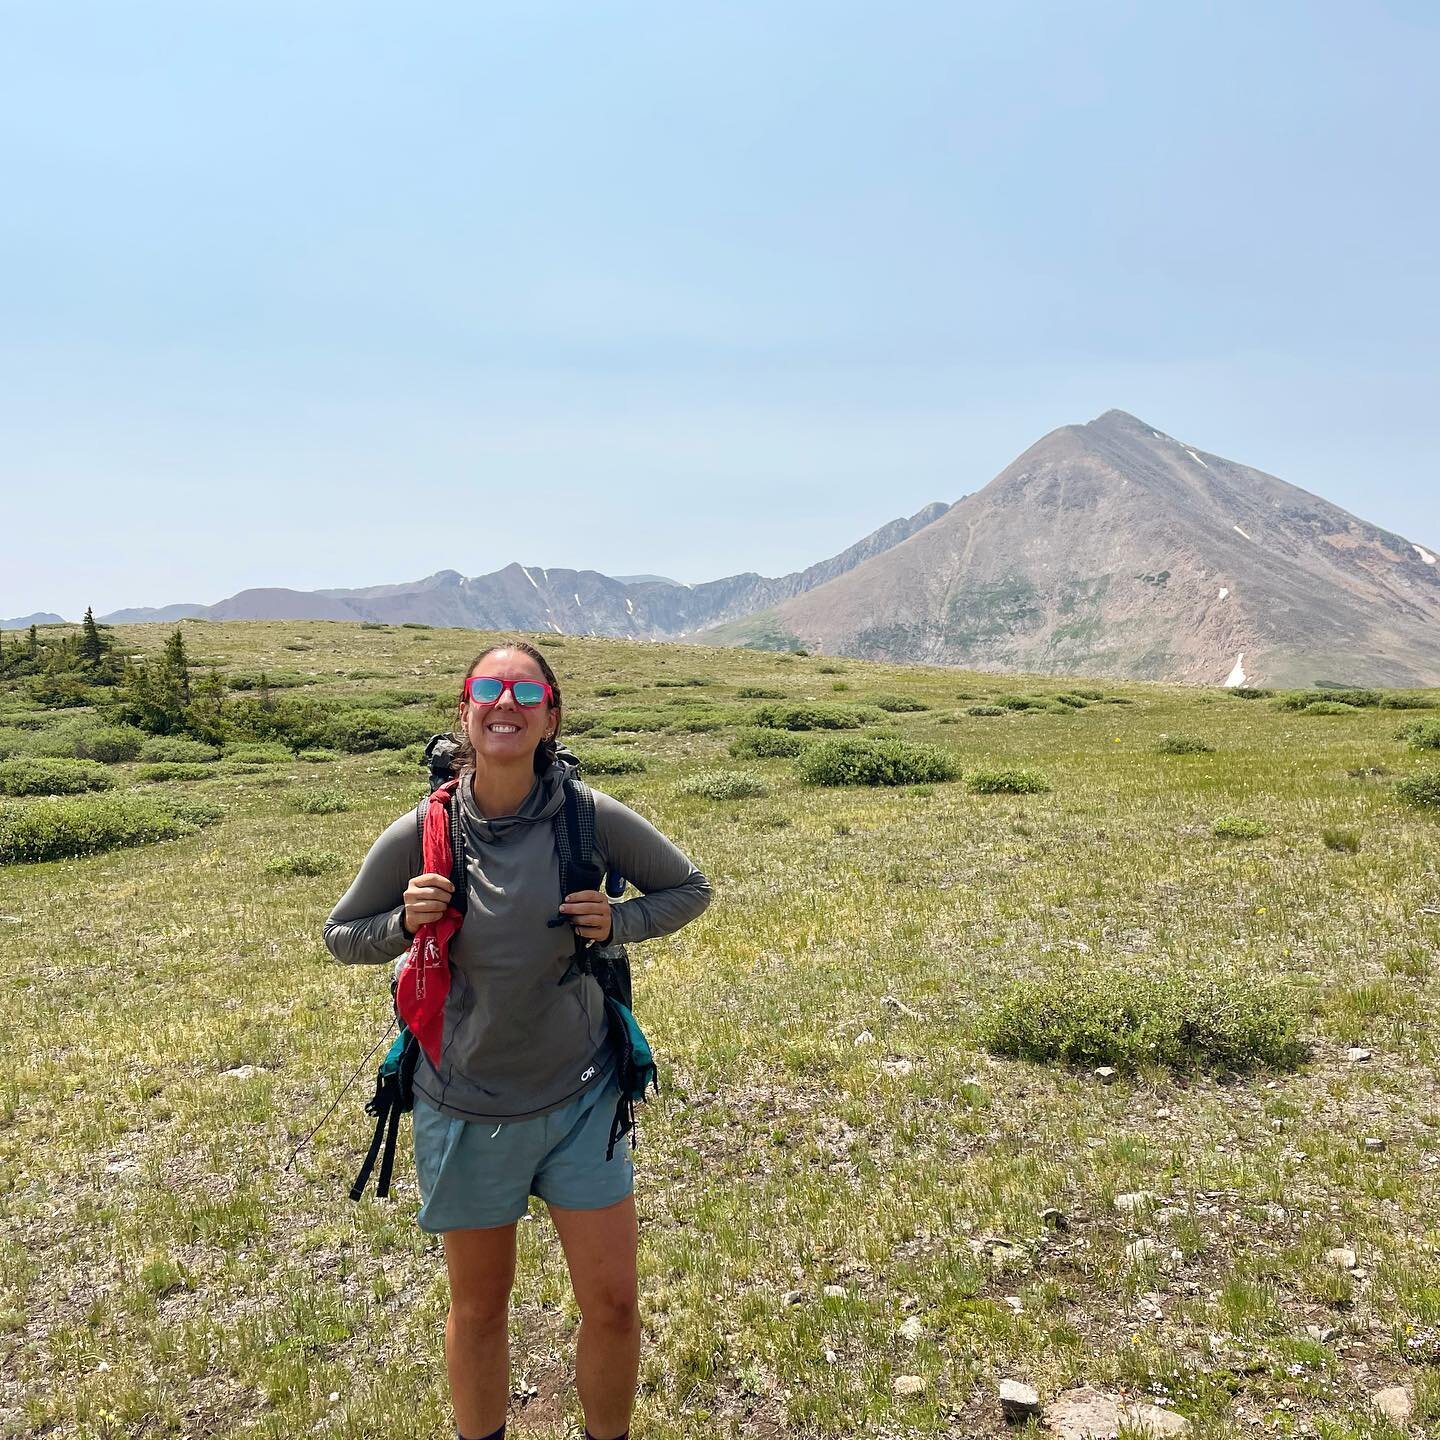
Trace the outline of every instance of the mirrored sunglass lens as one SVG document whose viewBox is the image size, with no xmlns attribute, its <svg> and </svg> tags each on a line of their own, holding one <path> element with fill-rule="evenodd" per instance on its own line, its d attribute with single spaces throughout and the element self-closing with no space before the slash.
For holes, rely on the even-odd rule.
<svg viewBox="0 0 1440 1440">
<path fill-rule="evenodd" d="M 491 703 L 497 700 L 502 692 L 503 687 L 500 681 L 487 678 L 474 678 L 469 681 L 469 689 L 472 700 L 478 703 Z"/>
<path fill-rule="evenodd" d="M 517 704 L 528 707 L 537 706 L 543 702 L 545 694 L 544 687 L 536 682 L 521 681 L 515 683 L 511 689 Z"/>
</svg>

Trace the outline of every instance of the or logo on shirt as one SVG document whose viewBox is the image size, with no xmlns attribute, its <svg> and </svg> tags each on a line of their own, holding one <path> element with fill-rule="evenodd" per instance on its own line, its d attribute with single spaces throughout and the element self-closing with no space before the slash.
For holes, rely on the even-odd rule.
<svg viewBox="0 0 1440 1440">
<path fill-rule="evenodd" d="M 584 1083 L 593 1078 L 596 1073 L 596 1068 L 592 1065 L 583 1072 L 580 1078 L 581 1082 Z"/>
</svg>

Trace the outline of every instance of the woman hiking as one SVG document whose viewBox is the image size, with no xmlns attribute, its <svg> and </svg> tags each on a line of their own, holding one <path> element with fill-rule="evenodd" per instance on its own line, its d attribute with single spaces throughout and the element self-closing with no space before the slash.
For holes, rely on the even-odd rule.
<svg viewBox="0 0 1440 1440">
<path fill-rule="evenodd" d="M 566 767 L 555 751 L 563 713 L 558 681 L 541 652 L 514 640 L 480 653 L 467 671 L 457 709 L 458 783 L 451 805 L 459 808 L 467 890 L 464 920 L 449 943 L 450 982 L 435 1059 L 423 1050 L 414 1075 L 414 1153 L 421 1197 L 418 1224 L 443 1239 L 451 1296 L 444 1337 L 458 1440 L 503 1440 L 508 1404 L 508 1304 L 515 1271 L 516 1227 L 534 1193 L 545 1202 L 558 1233 L 581 1316 L 575 1377 L 589 1440 L 625 1440 L 636 1392 L 640 1343 L 636 1270 L 637 1225 L 629 1147 L 619 1143 L 606 1160 L 618 1096 L 603 994 L 594 977 L 575 966 L 576 941 L 629 943 L 672 933 L 699 915 L 710 901 L 710 884 L 685 855 L 638 814 L 603 793 L 594 793 L 596 864 L 619 871 L 641 894 L 613 904 L 600 889 L 570 892 L 558 908 L 568 923 L 554 926 L 561 876 L 553 821 L 564 805 Z M 389 963 L 406 952 L 417 930 L 446 916 L 454 887 L 448 875 L 425 872 L 414 810 L 384 830 L 324 926 L 327 948 L 343 963 Z"/>
</svg>

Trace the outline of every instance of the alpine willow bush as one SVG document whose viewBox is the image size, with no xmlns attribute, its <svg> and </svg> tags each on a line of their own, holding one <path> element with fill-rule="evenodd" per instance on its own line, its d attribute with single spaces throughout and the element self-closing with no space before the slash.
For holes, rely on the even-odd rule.
<svg viewBox="0 0 1440 1440">
<path fill-rule="evenodd" d="M 138 757 L 141 761 L 192 764 L 212 762 L 219 758 L 220 750 L 203 742 L 176 736 L 153 736 L 143 742 Z"/>
<path fill-rule="evenodd" d="M 1400 798 L 1409 804 L 1429 808 L 1440 808 L 1440 771 L 1431 771 L 1418 773 L 1404 778 L 1396 782 L 1396 791 Z"/>
<path fill-rule="evenodd" d="M 758 707 L 751 718 L 751 724 L 767 728 L 794 731 L 830 729 L 835 730 L 857 729 L 862 722 L 862 714 L 856 710 L 820 704 L 780 704 L 772 703 Z"/>
<path fill-rule="evenodd" d="M 1160 753 L 1175 755 L 1214 753 L 1216 748 L 1212 743 L 1198 736 L 1186 735 L 1167 735 L 1160 736 L 1157 748 Z"/>
<path fill-rule="evenodd" d="M 793 757 L 805 749 L 809 742 L 793 732 L 760 728 L 747 728 L 739 731 L 729 747 L 730 754 L 736 758 L 754 758 Z"/>
<path fill-rule="evenodd" d="M 968 777 L 967 785 L 975 794 L 1020 794 L 1048 792 L 1052 788 L 1049 779 L 1039 772 L 1021 769 L 1002 769 L 998 770 L 977 771 Z"/>
<path fill-rule="evenodd" d="M 113 774 L 102 764 L 88 761 L 48 758 L 17 758 L 0 763 L 0 794 L 12 796 L 71 795 L 111 788 L 114 783 Z"/>
<path fill-rule="evenodd" d="M 1151 1064 L 1179 1071 L 1247 1072 L 1262 1068 L 1294 1069 L 1303 1057 L 1297 1010 L 1288 994 L 1251 976 L 1205 969 L 1176 970 L 1157 975 L 1129 968 L 1079 971 L 1067 968 L 1064 972 L 1012 984 L 995 1009 L 982 1022 L 983 1044 L 995 1053 L 1017 1059 L 1089 1066 L 1105 1064 L 1129 1070 Z"/>
<path fill-rule="evenodd" d="M 647 767 L 643 757 L 620 749 L 588 749 L 579 757 L 581 774 L 612 775 L 643 773 Z"/>
<path fill-rule="evenodd" d="M 686 780 L 678 787 L 681 794 L 719 801 L 761 797 L 769 793 L 769 787 L 763 779 L 747 772 L 719 770 L 698 773 Z"/>
<path fill-rule="evenodd" d="M 937 747 L 893 739 L 867 739 L 855 738 L 820 742 L 809 747 L 800 757 L 797 768 L 800 779 L 807 784 L 829 786 L 895 786 L 953 780 L 959 777 L 961 767 L 948 752 Z"/>
<path fill-rule="evenodd" d="M 1415 749 L 1440 750 L 1440 720 L 1427 719 L 1411 723 L 1400 730 L 1397 737 L 1407 741 Z"/>
<path fill-rule="evenodd" d="M 73 857 L 189 835 L 221 818 L 220 807 L 159 794 L 110 794 L 37 800 L 24 803 L 0 803 L 0 864 L 27 863 Z"/>
</svg>

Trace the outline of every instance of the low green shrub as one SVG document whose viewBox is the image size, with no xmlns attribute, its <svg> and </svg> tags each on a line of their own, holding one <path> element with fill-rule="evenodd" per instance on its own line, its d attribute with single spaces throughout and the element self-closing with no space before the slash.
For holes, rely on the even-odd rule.
<svg viewBox="0 0 1440 1440">
<path fill-rule="evenodd" d="M 1263 822 L 1241 816 L 1223 816 L 1216 820 L 1212 827 L 1212 835 L 1218 839 L 1229 839 L 1244 840 L 1260 838 L 1268 833 L 1268 828 Z"/>
<path fill-rule="evenodd" d="M 801 780 L 808 784 L 830 786 L 894 786 L 954 780 L 961 774 L 959 765 L 950 753 L 939 748 L 895 739 L 867 739 L 855 738 L 820 742 L 808 747 L 800 757 L 797 769 Z"/>
<path fill-rule="evenodd" d="M 972 792 L 982 794 L 1023 794 L 1048 792 L 1052 787 L 1047 777 L 1036 771 L 1014 768 L 983 770 L 972 773 L 967 780 L 968 787 Z"/>
<path fill-rule="evenodd" d="M 985 717 L 1002 716 L 1010 712 L 1005 707 L 989 704 L 977 704 L 967 708 L 965 713 L 970 716 Z"/>
<path fill-rule="evenodd" d="M 841 680 L 832 682 L 831 687 L 831 692 L 838 693 L 849 691 L 851 687 L 848 681 Z"/>
<path fill-rule="evenodd" d="M 1424 750 L 1440 750 L 1440 720 L 1422 720 L 1410 724 L 1402 728 L 1397 734 L 1397 738 L 1407 741 L 1413 748 Z"/>
<path fill-rule="evenodd" d="M 317 815 L 347 812 L 352 808 L 350 798 L 339 787 L 327 786 L 297 792 L 291 799 L 290 808 L 299 813 Z"/>
<path fill-rule="evenodd" d="M 1116 695 L 1104 695 L 1102 698 L 1102 703 L 1113 705 L 1125 706 L 1129 706 L 1135 703 L 1133 699 L 1129 697 Z"/>
<path fill-rule="evenodd" d="M 1328 700 L 1310 702 L 1302 707 L 1298 713 L 1315 716 L 1333 716 L 1354 714 L 1359 713 L 1358 707 L 1345 702 Z"/>
<path fill-rule="evenodd" d="M 637 693 L 637 687 L 633 685 L 617 684 L 604 684 L 594 688 L 593 694 L 598 697 L 609 698 L 623 695 Z"/>
<path fill-rule="evenodd" d="M 105 725 L 77 717 L 38 734 L 30 746 L 30 753 L 38 756 L 85 759 L 109 763 L 120 763 L 133 760 L 138 756 L 146 738 L 143 731 L 128 725 Z"/>
<path fill-rule="evenodd" d="M 217 770 L 208 764 L 175 762 L 159 762 L 138 766 L 134 774 L 138 780 L 149 783 L 187 782 L 211 778 Z"/>
<path fill-rule="evenodd" d="M 821 664 L 816 667 L 819 674 L 839 674 L 846 673 L 845 667 L 835 664 Z"/>
<path fill-rule="evenodd" d="M 1156 749 L 1161 753 L 1175 755 L 1214 753 L 1216 749 L 1215 745 L 1201 737 L 1190 735 L 1167 735 L 1160 736 Z"/>
<path fill-rule="evenodd" d="M 902 695 L 892 695 L 872 699 L 869 703 L 888 713 L 915 713 L 930 710 L 929 705 L 913 697 Z"/>
<path fill-rule="evenodd" d="M 683 678 L 662 677 L 654 682 L 657 688 L 682 688 L 703 687 L 714 683 L 709 678 L 691 676 Z"/>
<path fill-rule="evenodd" d="M 727 716 L 712 714 L 698 714 L 682 718 L 671 724 L 668 728 L 672 733 L 711 733 L 725 728 L 730 722 Z"/>
<path fill-rule="evenodd" d="M 425 741 L 434 731 L 433 722 L 424 716 L 374 710 L 357 710 L 335 714 L 326 729 L 325 747 L 350 753 L 369 753 L 379 750 L 401 750 L 411 744 Z"/>
<path fill-rule="evenodd" d="M 1396 782 L 1396 793 L 1405 803 L 1428 808 L 1440 807 L 1440 771 L 1430 771 L 1408 776 Z"/>
<path fill-rule="evenodd" d="M 1229 688 L 1227 693 L 1235 697 L 1247 700 L 1264 699 L 1273 697 L 1275 693 L 1272 689 L 1257 687 L 1238 686 Z"/>
<path fill-rule="evenodd" d="M 153 736 L 143 742 L 138 757 L 141 761 L 195 764 L 211 762 L 220 757 L 219 749 L 203 742 L 178 736 Z"/>
<path fill-rule="evenodd" d="M 12 796 L 51 795 L 71 795 L 108 789 L 114 785 L 113 773 L 104 765 L 96 762 L 68 759 L 23 757 L 0 762 L 0 794 Z"/>
<path fill-rule="evenodd" d="M 1361 838 L 1357 832 L 1338 828 L 1328 827 L 1322 831 L 1322 841 L 1328 850 L 1346 853 L 1357 853 L 1361 847 Z"/>
<path fill-rule="evenodd" d="M 319 849 L 304 849 L 273 857 L 264 866 L 267 873 L 285 878 L 316 877 L 338 870 L 341 865 L 341 857 L 330 851 Z"/>
<path fill-rule="evenodd" d="M 1176 1071 L 1244 1073 L 1263 1068 L 1293 1070 L 1304 1058 L 1297 1007 L 1287 992 L 1252 975 L 1193 968 L 1153 974 L 1129 966 L 1086 970 L 1070 966 L 1042 978 L 1014 982 L 981 1024 L 983 1044 L 993 1052 L 1010 1058 L 1086 1066 L 1108 1065 L 1127 1070 L 1157 1065 Z"/>
<path fill-rule="evenodd" d="M 1440 701 L 1430 696 L 1399 693 L 1382 695 L 1378 708 L 1398 710 L 1426 710 L 1436 708 Z"/>
<path fill-rule="evenodd" d="M 1057 703 L 1073 709 L 1082 709 L 1088 707 L 1089 701 L 1077 692 L 1058 693 L 1055 697 Z"/>
<path fill-rule="evenodd" d="M 0 803 L 0 864 L 29 863 L 74 857 L 189 835 L 220 818 L 220 807 L 158 793 L 150 794 L 108 794 Z"/>
<path fill-rule="evenodd" d="M 761 727 L 794 731 L 827 729 L 831 730 L 856 729 L 862 724 L 862 712 L 839 707 L 816 704 L 796 704 L 768 703 L 757 708 L 751 718 L 751 723 Z"/>
<path fill-rule="evenodd" d="M 749 685 L 738 688 L 737 692 L 738 698 L 749 699 L 779 700 L 785 698 L 784 691 L 769 687 Z"/>
<path fill-rule="evenodd" d="M 1338 703 L 1353 709 L 1378 706 L 1382 696 L 1377 690 L 1354 688 L 1325 688 L 1321 687 L 1283 692 L 1274 701 L 1275 708 L 1284 711 L 1308 711 L 1312 705 Z M 1338 713 L 1327 711 L 1320 711 L 1315 713 Z"/>
<path fill-rule="evenodd" d="M 341 757 L 338 752 L 322 748 L 313 748 L 300 751 L 296 758 L 309 763 L 329 763 L 337 760 Z"/>
<path fill-rule="evenodd" d="M 686 779 L 678 788 L 682 795 L 699 797 L 715 801 L 728 801 L 766 796 L 769 792 L 770 786 L 760 777 L 747 772 L 720 770 L 699 773 Z"/>
<path fill-rule="evenodd" d="M 618 749 L 586 749 L 580 757 L 581 774 L 611 775 L 644 773 L 648 765 L 642 756 Z"/>
<path fill-rule="evenodd" d="M 662 731 L 670 724 L 673 717 L 648 710 L 611 710 L 600 717 L 605 727 L 613 731 L 625 731 L 637 733 L 649 733 Z"/>
<path fill-rule="evenodd" d="M 226 761 L 241 764 L 258 765 L 290 763 L 294 758 L 293 752 L 286 746 L 276 743 L 251 742 L 238 744 L 226 747 L 224 757 Z"/>
<path fill-rule="evenodd" d="M 1102 689 L 1087 687 L 1074 687 L 1071 693 L 1089 702 L 1102 702 L 1107 698 Z"/>
<path fill-rule="evenodd" d="M 994 704 L 1007 710 L 1016 711 L 1027 711 L 1044 710 L 1050 703 L 1047 699 L 1025 696 L 1008 694 L 995 697 Z"/>
<path fill-rule="evenodd" d="M 793 732 L 760 728 L 746 728 L 738 733 L 728 749 L 734 758 L 754 758 L 793 757 L 806 748 L 809 742 Z"/>
</svg>

